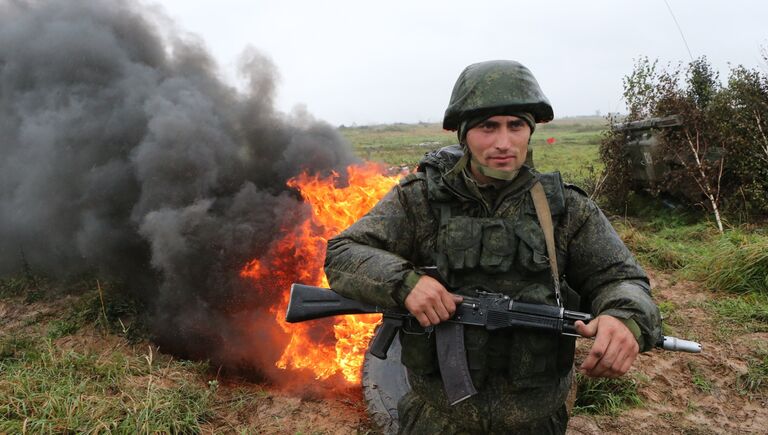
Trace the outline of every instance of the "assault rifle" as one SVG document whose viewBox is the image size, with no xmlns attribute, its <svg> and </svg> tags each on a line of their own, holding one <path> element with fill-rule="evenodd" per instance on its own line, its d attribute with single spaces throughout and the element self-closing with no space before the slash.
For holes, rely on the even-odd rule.
<svg viewBox="0 0 768 435">
<path fill-rule="evenodd" d="M 464 296 L 451 319 L 434 327 L 437 343 L 438 361 L 447 397 L 452 405 L 472 396 L 476 391 L 471 380 L 464 345 L 463 325 L 481 326 L 489 330 L 508 328 L 524 328 L 578 337 L 575 328 L 575 322 L 580 320 L 586 323 L 593 319 L 592 315 L 548 305 L 518 302 L 503 294 L 478 291 L 476 297 Z M 383 320 L 369 346 L 369 352 L 377 358 L 386 359 L 388 350 L 398 330 L 407 322 L 418 323 L 413 315 L 403 308 L 384 308 L 364 303 L 344 297 L 328 289 L 293 283 L 285 321 L 293 323 L 339 315 L 382 313 Z M 662 336 L 655 345 L 666 350 L 701 353 L 701 344 L 673 337 Z"/>
</svg>

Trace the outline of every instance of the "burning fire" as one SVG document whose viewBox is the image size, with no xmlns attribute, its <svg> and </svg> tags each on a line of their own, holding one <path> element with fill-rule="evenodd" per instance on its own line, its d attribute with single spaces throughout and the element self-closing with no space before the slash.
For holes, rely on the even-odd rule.
<svg viewBox="0 0 768 435">
<path fill-rule="evenodd" d="M 240 272 L 241 277 L 256 280 L 259 284 L 276 285 L 283 289 L 281 302 L 270 309 L 282 329 L 291 337 L 276 366 L 282 369 L 310 369 L 317 379 L 326 379 L 338 373 L 351 384 L 359 382 L 364 352 L 381 315 L 339 316 L 334 319 L 333 338 L 319 341 L 311 335 L 312 322 L 289 324 L 283 320 L 289 299 L 288 289 L 293 281 L 325 287 L 329 286 L 323 272 L 326 242 L 365 214 L 397 182 L 398 178 L 382 175 L 383 167 L 373 164 L 348 167 L 348 187 L 335 187 L 340 177 L 336 172 L 325 178 L 309 176 L 305 173 L 288 181 L 288 185 L 299 190 L 304 200 L 312 209 L 311 217 L 296 227 L 283 229 L 285 236 L 269 248 L 267 255 L 249 262 Z"/>
</svg>

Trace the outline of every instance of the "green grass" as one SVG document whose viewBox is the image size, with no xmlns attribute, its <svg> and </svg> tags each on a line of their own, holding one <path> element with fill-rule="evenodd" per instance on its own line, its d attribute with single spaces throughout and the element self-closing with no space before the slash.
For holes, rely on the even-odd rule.
<svg viewBox="0 0 768 435">
<path fill-rule="evenodd" d="M 677 306 L 673 302 L 667 301 L 662 301 L 657 303 L 661 316 L 663 320 L 662 325 L 662 333 L 665 335 L 676 336 L 680 335 L 677 331 L 674 325 L 684 324 L 686 322 L 678 316 Z"/>
<path fill-rule="evenodd" d="M 0 337 L 0 360 L 19 358 L 21 358 L 29 352 L 31 352 L 34 348 L 34 340 L 28 337 L 16 335 L 8 337 Z"/>
<path fill-rule="evenodd" d="M 114 289 L 106 288 L 96 279 L 80 285 L 91 285 L 91 290 L 86 290 L 76 299 L 65 313 L 52 320 L 48 323 L 47 338 L 55 339 L 76 333 L 86 325 L 95 325 L 103 334 L 119 334 L 134 343 L 147 338 L 148 334 L 145 325 L 138 319 L 143 308 L 138 301 L 131 299 Z"/>
<path fill-rule="evenodd" d="M 687 216 L 664 215 L 641 223 L 615 222 L 616 227 L 626 244 L 642 264 L 651 266 L 656 269 L 675 273 L 678 277 L 700 282 L 712 290 L 733 293 L 740 296 L 713 299 L 703 304 L 704 308 L 722 319 L 717 329 L 727 337 L 735 333 L 768 331 L 768 236 L 738 228 L 731 229 L 721 236 L 708 222 L 690 222 Z M 673 306 L 660 306 L 663 316 L 667 321 L 664 325 L 669 335 L 671 324 L 678 323 Z"/>
<path fill-rule="evenodd" d="M 9 298 L 19 296 L 24 296 L 27 303 L 34 302 L 43 298 L 48 281 L 45 277 L 37 276 L 25 267 L 25 270 L 15 275 L 0 278 L 0 298 Z"/>
<path fill-rule="evenodd" d="M 629 408 L 640 406 L 643 402 L 638 393 L 638 381 L 629 375 L 618 378 L 590 378 L 577 373 L 577 397 L 574 409 L 574 414 L 603 415 L 616 416 L 622 411 Z"/>
<path fill-rule="evenodd" d="M 132 433 L 197 433 L 210 414 L 209 407 L 213 391 L 207 385 L 194 381 L 208 365 L 197 362 L 198 369 L 190 370 L 190 363 L 177 362 L 166 356 L 158 358 L 150 346 L 145 354 L 127 353 L 121 344 L 111 349 L 68 348 L 57 345 L 59 339 L 72 335 L 86 328 L 95 328 L 102 338 L 116 334 L 133 341 L 143 338 L 143 329 L 135 319 L 140 308 L 137 304 L 95 280 L 79 277 L 56 284 L 30 274 L 0 280 L 0 296 L 10 304 L 55 303 L 58 298 L 67 298 L 62 310 L 34 315 L 19 319 L 18 326 L 0 335 L 0 415 L 0 433 L 80 433 L 103 432 Z"/>
<path fill-rule="evenodd" d="M 70 282 L 49 282 L 46 291 L 31 289 L 3 294 L 0 301 L 6 307 L 16 307 L 0 330 L 0 433 L 117 433 L 121 434 L 188 433 L 297 433 L 330 433 L 328 428 L 315 429 L 310 419 L 297 419 L 298 406 L 258 386 L 238 380 L 235 387 L 220 385 L 216 371 L 206 362 L 189 362 L 161 353 L 146 340 L 146 336 L 131 331 L 142 331 L 138 305 L 117 296 L 110 284 L 80 279 Z M 41 299 L 33 303 L 28 302 L 25 291 L 35 291 L 41 294 Z M 360 428 L 367 428 L 368 423 L 363 421 Z"/>
<path fill-rule="evenodd" d="M 21 276 L 13 276 L 0 279 L 0 297 L 7 298 L 21 295 L 33 287 L 33 284 L 23 275 Z"/>
<path fill-rule="evenodd" d="M 707 394 L 711 394 L 713 390 L 713 386 L 711 380 L 707 378 L 701 369 L 697 364 L 693 362 L 688 362 L 688 368 L 691 373 L 693 383 L 697 390 L 703 393 Z"/>
<path fill-rule="evenodd" d="M 458 143 L 456 133 L 442 130 L 441 124 L 400 124 L 356 127 L 343 127 L 339 129 L 340 133 L 352 144 L 356 154 L 362 159 L 376 161 L 391 165 L 414 167 L 425 153 L 446 146 Z M 605 120 L 598 117 L 585 117 L 583 118 L 567 118 L 538 126 L 532 138 L 531 147 L 534 153 L 534 163 L 537 169 L 544 171 L 559 170 L 565 174 L 573 174 L 577 176 L 588 164 L 599 165 L 598 156 L 598 148 L 601 133 L 605 126 Z M 546 140 L 551 137 L 556 140 L 555 144 L 547 144 Z"/>
<path fill-rule="evenodd" d="M 167 356 L 158 356 L 153 348 L 147 347 L 146 353 L 127 352 L 125 339 L 140 339 L 142 328 L 134 321 L 139 309 L 136 303 L 119 296 L 96 281 L 79 278 L 40 289 L 31 288 L 29 276 L 7 278 L 0 282 L 3 298 L 10 304 L 28 304 L 34 302 L 55 303 L 57 298 L 67 297 L 62 310 L 39 315 L 30 310 L 33 315 L 16 322 L 17 326 L 0 334 L 0 415 L 0 433 L 81 433 L 104 432 L 129 433 L 197 433 L 210 414 L 210 404 L 215 390 L 198 380 L 208 367 L 205 363 L 178 362 Z M 60 346 L 60 340 L 86 328 L 91 328 L 103 340 L 112 335 L 116 343 L 112 348 L 91 349 L 86 346 Z M 38 295 L 33 302 L 25 292 L 33 292 Z"/>
<path fill-rule="evenodd" d="M 679 271 L 689 268 L 714 255 L 713 241 L 720 236 L 714 228 L 703 222 L 688 223 L 675 220 L 665 220 L 661 217 L 649 222 L 614 220 L 614 226 L 625 243 L 642 264 L 649 265 L 657 269 L 668 271 Z"/>
<path fill-rule="evenodd" d="M 728 231 L 724 236 L 719 238 L 714 245 L 712 255 L 705 258 L 693 269 L 694 276 L 705 283 L 706 287 L 737 293 L 760 293 L 768 295 L 768 236 L 757 234 L 748 234 L 742 231 Z"/>
<path fill-rule="evenodd" d="M 556 145 L 596 145 L 600 143 L 601 135 L 608 125 L 606 119 L 601 117 L 575 117 L 558 119 L 550 123 L 538 125 L 531 141 L 532 145 L 546 144 L 548 138 L 554 139 Z"/>
<path fill-rule="evenodd" d="M 199 425 L 207 420 L 215 388 L 190 380 L 191 375 L 206 368 L 202 365 L 190 371 L 190 364 L 175 362 L 166 357 L 157 361 L 151 347 L 145 355 L 128 355 L 118 352 L 89 353 L 58 348 L 49 338 L 33 345 L 26 343 L 23 349 L 18 349 L 10 356 L 0 359 L 0 395 L 4 398 L 0 403 L 0 433 L 80 433 L 103 432 L 132 433 L 198 433 Z"/>
<path fill-rule="evenodd" d="M 663 318 L 666 318 L 674 314 L 676 309 L 677 309 L 676 305 L 672 302 L 668 301 L 658 302 L 658 307 Z"/>
<path fill-rule="evenodd" d="M 739 386 L 745 394 L 750 394 L 759 393 L 762 395 L 768 394 L 768 351 L 761 350 L 757 355 L 749 360 L 748 365 L 747 372 L 739 376 L 738 381 Z"/>
<path fill-rule="evenodd" d="M 564 145 L 556 144 L 552 145 L 532 146 L 534 163 L 535 168 L 541 172 L 549 172 L 558 171 L 562 174 L 564 181 L 577 185 L 588 190 L 595 184 L 595 180 L 602 169 L 602 164 L 599 159 L 598 145 Z"/>
<path fill-rule="evenodd" d="M 705 304 L 706 308 L 717 314 L 720 318 L 724 320 L 723 324 L 729 325 L 730 329 L 736 329 L 748 332 L 768 332 L 768 295 L 756 293 L 732 297 L 707 301 Z"/>
<path fill-rule="evenodd" d="M 442 130 L 439 124 L 422 124 L 401 124 L 340 128 L 339 132 L 351 143 L 357 156 L 365 160 L 381 162 L 390 165 L 414 167 L 426 152 L 457 143 L 456 133 Z"/>
</svg>

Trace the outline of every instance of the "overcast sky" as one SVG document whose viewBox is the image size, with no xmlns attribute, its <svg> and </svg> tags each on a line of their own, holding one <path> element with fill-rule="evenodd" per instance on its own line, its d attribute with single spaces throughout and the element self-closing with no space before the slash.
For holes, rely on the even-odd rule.
<svg viewBox="0 0 768 435">
<path fill-rule="evenodd" d="M 226 79 L 236 85 L 236 65 L 239 54 L 250 45 L 273 60 L 279 71 L 277 108 L 288 113 L 295 105 L 303 105 L 316 117 L 337 125 L 430 121 L 441 121 L 455 78 L 467 64 L 490 59 L 515 59 L 530 67 L 554 107 L 556 117 L 623 111 L 622 82 L 640 55 L 673 63 L 691 61 L 684 38 L 694 58 L 705 54 L 725 79 L 730 65 L 741 64 L 751 68 L 768 68 L 761 56 L 761 48 L 768 48 L 768 2 L 755 0 L 667 0 L 682 31 L 683 39 L 664 0 L 632 1 L 541 0 L 537 1 L 367 0 L 160 0 L 161 7 L 183 31 L 199 35 L 218 62 Z"/>
</svg>

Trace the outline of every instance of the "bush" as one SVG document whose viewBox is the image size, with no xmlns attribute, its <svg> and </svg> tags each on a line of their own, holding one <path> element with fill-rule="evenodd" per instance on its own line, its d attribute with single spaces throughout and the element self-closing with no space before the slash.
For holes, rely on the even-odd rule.
<svg viewBox="0 0 768 435">
<path fill-rule="evenodd" d="M 768 215 L 768 76 L 764 73 L 739 66 L 731 70 L 727 83 L 724 87 L 706 58 L 702 57 L 693 61 L 684 68 L 680 66 L 661 69 L 647 58 L 640 59 L 636 64 L 633 72 L 624 79 L 624 94 L 629 111 L 624 121 L 636 121 L 651 117 L 679 116 L 682 126 L 661 130 L 657 136 L 659 142 L 658 155 L 653 156 L 653 161 L 664 161 L 667 168 L 662 178 L 646 189 L 653 196 L 672 194 L 691 205 L 700 206 L 714 214 L 722 233 L 721 211 L 740 220 L 750 220 Z M 603 199 L 616 209 L 623 209 L 629 193 L 634 189 L 629 162 L 624 151 L 625 133 L 611 128 L 603 137 L 600 154 L 606 168 L 606 185 L 611 186 L 611 190 L 603 192 Z"/>
</svg>

